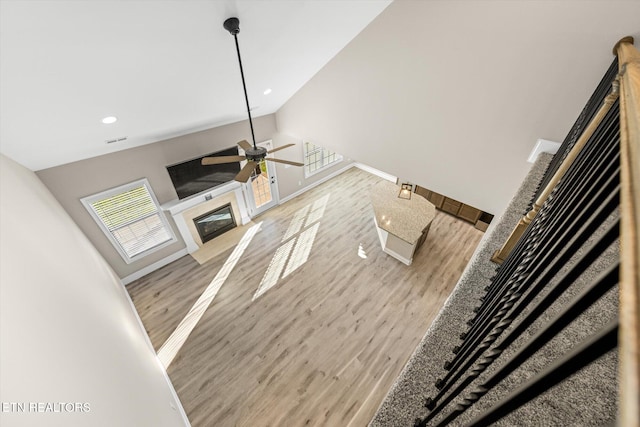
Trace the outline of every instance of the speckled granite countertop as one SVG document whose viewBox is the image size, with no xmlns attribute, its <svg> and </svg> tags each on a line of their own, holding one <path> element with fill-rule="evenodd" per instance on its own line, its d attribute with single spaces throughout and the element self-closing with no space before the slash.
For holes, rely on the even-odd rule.
<svg viewBox="0 0 640 427">
<path fill-rule="evenodd" d="M 423 231 L 431 222 L 435 216 L 435 206 L 420 195 L 413 193 L 410 200 L 402 199 L 398 198 L 400 187 L 388 181 L 381 181 L 372 188 L 370 196 L 377 224 L 382 229 L 413 245 L 420 237 Z"/>
</svg>

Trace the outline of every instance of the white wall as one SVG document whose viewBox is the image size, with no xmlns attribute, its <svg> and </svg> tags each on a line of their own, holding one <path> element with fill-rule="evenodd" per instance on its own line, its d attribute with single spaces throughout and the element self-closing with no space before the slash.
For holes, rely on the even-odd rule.
<svg viewBox="0 0 640 427">
<path fill-rule="evenodd" d="M 309 139 L 353 159 L 495 214 L 501 213 L 529 169 L 527 156 L 538 138 L 562 141 L 612 60 L 611 48 L 622 37 L 631 33 L 639 40 L 640 1 L 540 1 L 534 0 L 506 1 L 395 1 L 384 11 L 276 113 L 278 132 Z"/>
<path fill-rule="evenodd" d="M 308 177 L 305 178 L 304 167 L 297 167 L 276 163 L 276 170 L 278 181 L 278 187 L 280 199 L 284 199 L 298 192 L 302 191 L 352 163 L 351 159 L 345 157 L 342 161 L 336 164 Z M 276 158 L 304 163 L 304 152 L 303 145 L 305 141 L 313 142 L 312 140 L 295 138 L 286 134 L 276 133 L 271 137 L 275 147 L 293 143 L 296 147 L 291 147 L 277 153 Z"/>
<path fill-rule="evenodd" d="M 131 305 L 125 290 L 113 271 L 35 174 L 2 155 L 0 162 L 0 399 L 3 403 L 0 425 L 9 426 L 185 426 L 180 406 Z M 11 402 L 30 403 L 87 403 L 91 412 L 53 413 L 16 413 L 8 406 Z"/>
</svg>

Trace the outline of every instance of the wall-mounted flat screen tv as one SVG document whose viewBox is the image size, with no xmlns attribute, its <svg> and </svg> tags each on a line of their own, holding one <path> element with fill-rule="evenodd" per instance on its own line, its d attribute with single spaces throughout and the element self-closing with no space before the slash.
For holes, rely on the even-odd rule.
<svg viewBox="0 0 640 427">
<path fill-rule="evenodd" d="M 231 163 L 205 166 L 201 165 L 201 160 L 203 157 L 222 156 L 235 156 L 239 155 L 237 146 L 227 149 L 202 156 L 197 158 L 172 165 L 166 167 L 171 179 L 179 199 L 183 199 L 193 195 L 231 181 L 240 170 L 240 162 L 235 162 Z"/>
</svg>

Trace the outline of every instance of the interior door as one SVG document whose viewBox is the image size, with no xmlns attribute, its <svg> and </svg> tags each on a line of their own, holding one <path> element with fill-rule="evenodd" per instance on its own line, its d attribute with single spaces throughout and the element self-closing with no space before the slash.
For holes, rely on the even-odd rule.
<svg viewBox="0 0 640 427">
<path fill-rule="evenodd" d="M 276 179 L 275 165 L 271 162 L 263 161 L 260 165 L 261 174 L 254 173 L 250 179 L 245 185 L 245 189 L 248 196 L 250 207 L 252 217 L 257 215 L 277 205 L 279 200 Z M 267 141 L 256 144 L 269 150 L 273 149 L 272 141 Z"/>
</svg>

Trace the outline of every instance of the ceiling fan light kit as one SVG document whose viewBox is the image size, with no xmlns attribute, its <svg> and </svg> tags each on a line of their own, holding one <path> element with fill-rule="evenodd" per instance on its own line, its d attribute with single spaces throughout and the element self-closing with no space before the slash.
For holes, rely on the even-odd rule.
<svg viewBox="0 0 640 427">
<path fill-rule="evenodd" d="M 251 109 L 249 104 L 245 80 L 237 35 L 240 31 L 239 24 L 239 19 L 235 17 L 231 17 L 224 21 L 223 26 L 234 38 L 243 87 L 248 117 L 250 126 L 253 145 L 245 140 L 239 142 L 238 144 L 245 152 L 244 156 L 229 156 L 209 157 L 202 159 L 202 165 L 208 165 L 237 162 L 247 160 L 246 164 L 236 176 L 234 180 L 245 183 L 250 179 L 253 174 L 258 175 L 261 173 L 260 168 L 260 163 L 266 160 L 278 163 L 287 164 L 300 167 L 305 165 L 302 163 L 265 157 L 269 154 L 294 145 L 296 144 L 289 144 L 269 150 L 263 147 L 258 147 L 256 144 L 254 131 L 251 114 Z"/>
</svg>

